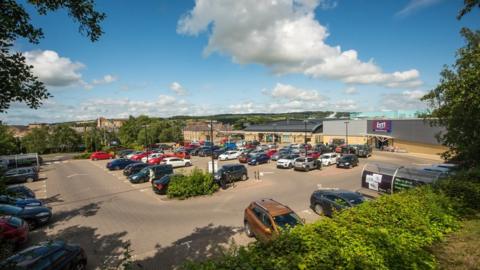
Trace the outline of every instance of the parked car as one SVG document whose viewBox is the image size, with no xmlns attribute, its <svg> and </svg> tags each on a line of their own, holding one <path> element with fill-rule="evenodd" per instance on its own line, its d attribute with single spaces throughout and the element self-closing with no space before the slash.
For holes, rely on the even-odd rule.
<svg viewBox="0 0 480 270">
<path fill-rule="evenodd" d="M 134 156 L 139 154 L 143 152 L 141 151 L 135 151 L 131 153 L 126 155 L 125 158 L 130 159 Z"/>
<path fill-rule="evenodd" d="M 255 237 L 259 240 L 264 242 L 270 240 L 280 233 L 283 230 L 295 227 L 304 223 L 295 212 L 288 207 L 272 199 L 262 199 L 251 203 L 244 211 L 244 226 L 247 236 L 251 237 Z"/>
<path fill-rule="evenodd" d="M 98 152 L 93 152 L 90 157 L 91 160 L 99 160 L 112 159 L 113 157 L 113 155 L 109 153 L 101 151 L 96 151 Z"/>
<path fill-rule="evenodd" d="M 34 206 L 42 206 L 43 204 L 40 200 L 33 198 L 21 198 L 13 196 L 7 195 L 0 195 L 0 204 L 5 204 L 14 205 L 19 207 Z"/>
<path fill-rule="evenodd" d="M 223 149 L 218 149 L 214 150 L 212 154 L 214 159 L 218 159 L 218 157 L 222 154 L 226 152 L 226 149 L 222 148 Z"/>
<path fill-rule="evenodd" d="M 273 161 L 277 161 L 278 160 L 282 157 L 288 156 L 288 155 L 292 154 L 292 151 L 289 149 L 283 148 L 281 149 L 277 152 L 271 156 L 271 160 Z"/>
<path fill-rule="evenodd" d="M 231 182 L 240 180 L 244 181 L 248 179 L 248 174 L 247 170 L 245 166 L 241 164 L 226 164 L 228 165 L 223 165 L 214 175 L 214 181 L 217 183 L 224 189 L 226 188 L 226 184 Z"/>
<path fill-rule="evenodd" d="M 116 159 L 106 164 L 106 168 L 110 170 L 118 170 L 123 169 L 127 166 L 134 163 L 138 163 L 138 161 L 136 161 L 129 159 L 119 158 L 121 159 Z"/>
<path fill-rule="evenodd" d="M 219 155 L 218 159 L 221 160 L 229 160 L 236 159 L 240 156 L 241 152 L 239 151 L 235 151 L 235 150 L 233 151 L 227 151 L 224 153 L 220 155 Z"/>
<path fill-rule="evenodd" d="M 157 194 L 166 194 L 171 178 L 172 175 L 168 174 L 159 178 L 152 181 L 151 180 L 152 190 Z"/>
<path fill-rule="evenodd" d="M 135 152 L 135 150 L 131 149 L 125 149 L 117 152 L 117 157 L 120 158 L 127 158 L 127 154 L 128 155 Z"/>
<path fill-rule="evenodd" d="M 141 162 L 146 163 L 152 159 L 155 158 L 165 155 L 161 152 L 155 152 L 141 158 Z"/>
<path fill-rule="evenodd" d="M 142 159 L 142 158 L 146 157 L 151 154 L 154 153 L 149 151 L 145 152 L 146 151 L 138 153 L 134 155 L 129 159 L 131 159 L 137 161 L 141 161 Z"/>
<path fill-rule="evenodd" d="M 157 165 L 153 166 L 149 166 L 144 168 L 137 173 L 129 176 L 128 178 L 131 183 L 141 183 L 155 180 L 160 178 L 165 175 L 174 173 L 173 172 L 173 167 L 170 165 Z"/>
<path fill-rule="evenodd" d="M 151 165 L 156 165 L 160 164 L 163 160 L 165 158 L 170 156 L 166 154 L 162 154 L 162 155 L 156 157 L 148 160 L 148 164 Z"/>
<path fill-rule="evenodd" d="M 242 163 L 247 163 L 249 158 L 250 158 L 250 154 L 249 154 L 244 153 L 240 155 L 238 159 L 239 162 Z"/>
<path fill-rule="evenodd" d="M 6 171 L 4 175 L 5 181 L 7 184 L 22 183 L 28 182 L 29 183 L 36 181 L 39 179 L 39 175 L 37 170 L 33 167 L 24 167 L 20 168 L 17 168 Z"/>
<path fill-rule="evenodd" d="M 270 159 L 266 154 L 258 154 L 256 155 L 251 155 L 247 163 L 250 165 L 257 165 L 265 163 L 268 163 Z"/>
<path fill-rule="evenodd" d="M 321 163 L 319 160 L 309 157 L 299 157 L 294 160 L 293 165 L 294 170 L 302 170 L 308 172 L 309 170 L 316 169 L 321 169 Z"/>
<path fill-rule="evenodd" d="M 67 244 L 63 241 L 55 240 L 56 241 L 43 242 L 25 249 L 1 262 L 0 265 L 0 269 L 50 269 L 61 270 L 82 269 L 86 269 L 87 259 L 85 252 L 81 247 L 77 245 Z"/>
<path fill-rule="evenodd" d="M 307 157 L 313 158 L 314 159 L 318 159 L 321 155 L 321 153 L 316 151 L 308 151 L 307 153 Z"/>
<path fill-rule="evenodd" d="M 18 245 L 26 242 L 28 239 L 29 228 L 26 222 L 20 218 L 14 216 L 10 216 L 0 216 L 0 241 L 4 242 L 5 241 L 9 242 L 15 245 Z"/>
<path fill-rule="evenodd" d="M 339 159 L 337 161 L 336 167 L 339 168 L 341 167 L 346 168 L 352 168 L 356 166 L 358 166 L 359 162 L 358 158 L 356 155 L 352 154 L 347 154 L 345 155 L 344 155 Z"/>
<path fill-rule="evenodd" d="M 149 164 L 141 163 L 140 163 L 136 162 L 138 163 L 133 163 L 129 165 L 126 166 L 123 171 L 123 175 L 128 176 L 132 175 L 137 173 L 144 168 L 150 166 Z"/>
<path fill-rule="evenodd" d="M 270 158 L 275 154 L 277 153 L 277 150 L 273 149 L 270 149 L 266 151 L 265 154 Z"/>
<path fill-rule="evenodd" d="M 178 167 L 187 167 L 192 166 L 192 162 L 188 159 L 184 159 L 175 157 L 167 157 L 162 160 L 161 164 L 165 164 L 170 165 L 175 168 Z"/>
<path fill-rule="evenodd" d="M 367 158 L 371 156 L 372 154 L 372 146 L 371 146 L 367 144 L 362 144 L 364 145 L 358 145 L 354 148 L 356 148 L 355 154 L 359 157 L 363 157 Z"/>
<path fill-rule="evenodd" d="M 338 211 L 358 205 L 364 202 L 365 200 L 364 196 L 359 193 L 346 190 L 338 189 L 324 189 L 322 190 L 318 190 L 313 192 L 310 198 L 310 208 L 316 212 L 317 214 L 332 217 L 333 211 Z"/>
<path fill-rule="evenodd" d="M 201 148 L 198 152 L 198 156 L 203 157 L 211 156 L 213 151 L 211 151 L 213 150 L 209 147 L 205 148 Z"/>
<path fill-rule="evenodd" d="M 0 215 L 9 215 L 18 217 L 24 219 L 28 223 L 30 228 L 34 228 L 44 224 L 48 223 L 52 215 L 52 213 L 50 209 L 46 207 L 42 206 L 30 207 L 21 207 L 5 204 L 0 204 Z"/>
<path fill-rule="evenodd" d="M 15 197 L 22 198 L 36 198 L 35 194 L 32 190 L 25 186 L 21 185 L 13 185 L 15 186 L 10 186 L 6 188 L 6 193 L 11 195 Z"/>
<path fill-rule="evenodd" d="M 293 168 L 293 164 L 294 160 L 298 158 L 300 156 L 297 154 L 288 154 L 290 155 L 283 156 L 278 160 L 276 164 L 277 168 L 289 168 L 289 169 Z"/>
<path fill-rule="evenodd" d="M 337 163 L 338 155 L 337 153 L 324 153 L 326 154 L 322 154 L 319 159 L 321 160 L 323 166 L 329 166 Z"/>
</svg>

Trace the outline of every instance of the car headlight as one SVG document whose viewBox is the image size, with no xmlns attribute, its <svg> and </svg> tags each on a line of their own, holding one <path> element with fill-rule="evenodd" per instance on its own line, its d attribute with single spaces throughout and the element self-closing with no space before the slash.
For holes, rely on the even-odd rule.
<svg viewBox="0 0 480 270">
<path fill-rule="evenodd" d="M 37 214 L 36 213 L 36 217 L 43 217 L 48 216 L 51 214 L 48 212 L 42 212 Z"/>
<path fill-rule="evenodd" d="M 348 165 L 349 165 L 349 162 L 346 162 L 343 164 Z"/>
</svg>

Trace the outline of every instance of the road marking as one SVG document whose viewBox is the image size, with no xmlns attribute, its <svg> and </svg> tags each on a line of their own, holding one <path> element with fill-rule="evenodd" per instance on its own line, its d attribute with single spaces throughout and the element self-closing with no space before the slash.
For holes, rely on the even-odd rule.
<svg viewBox="0 0 480 270">
<path fill-rule="evenodd" d="M 140 192 L 144 192 L 148 189 L 140 189 Z"/>
<path fill-rule="evenodd" d="M 68 175 L 67 178 L 68 178 L 77 177 L 75 176 L 80 176 L 89 175 L 87 174 L 82 174 L 74 173 L 76 174 Z"/>
<path fill-rule="evenodd" d="M 52 163 L 56 164 L 60 164 L 60 161 L 55 161 Z"/>
</svg>

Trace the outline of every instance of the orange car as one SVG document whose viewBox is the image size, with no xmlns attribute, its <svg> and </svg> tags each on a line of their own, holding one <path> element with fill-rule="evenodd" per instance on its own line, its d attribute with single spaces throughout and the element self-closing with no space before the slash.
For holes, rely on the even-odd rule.
<svg viewBox="0 0 480 270">
<path fill-rule="evenodd" d="M 278 235 L 283 230 L 294 227 L 298 225 L 303 225 L 304 221 L 292 210 L 287 206 L 280 203 L 272 199 L 262 199 L 251 203 L 245 210 L 244 215 L 244 225 L 247 236 L 256 238 L 261 241 L 267 241 Z"/>
</svg>

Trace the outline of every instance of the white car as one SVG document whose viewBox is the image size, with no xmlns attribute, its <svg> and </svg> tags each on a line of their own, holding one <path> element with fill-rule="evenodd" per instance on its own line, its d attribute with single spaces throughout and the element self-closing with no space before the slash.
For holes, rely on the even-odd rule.
<svg viewBox="0 0 480 270">
<path fill-rule="evenodd" d="M 338 154 L 336 153 L 324 153 L 326 154 L 322 154 L 319 159 L 322 161 L 322 165 L 324 166 L 328 166 L 334 164 L 336 164 L 338 158 Z"/>
<path fill-rule="evenodd" d="M 175 168 L 176 167 L 185 167 L 192 166 L 192 164 L 190 160 L 189 159 L 185 159 L 174 157 L 169 157 L 162 160 L 161 164 L 165 164 L 170 165 Z"/>
<path fill-rule="evenodd" d="M 293 164 L 295 159 L 299 157 L 299 155 L 297 154 L 292 154 L 277 160 L 276 164 L 277 168 L 293 168 Z"/>
<path fill-rule="evenodd" d="M 218 159 L 221 160 L 226 160 L 237 159 L 242 152 L 240 151 L 226 151 L 226 152 L 220 155 L 219 155 Z"/>
<path fill-rule="evenodd" d="M 159 157 L 163 155 L 163 153 L 155 153 L 148 155 L 148 160 L 152 160 L 151 159 Z M 140 160 L 144 163 L 148 162 L 147 161 L 147 157 L 144 157 Z"/>
</svg>

